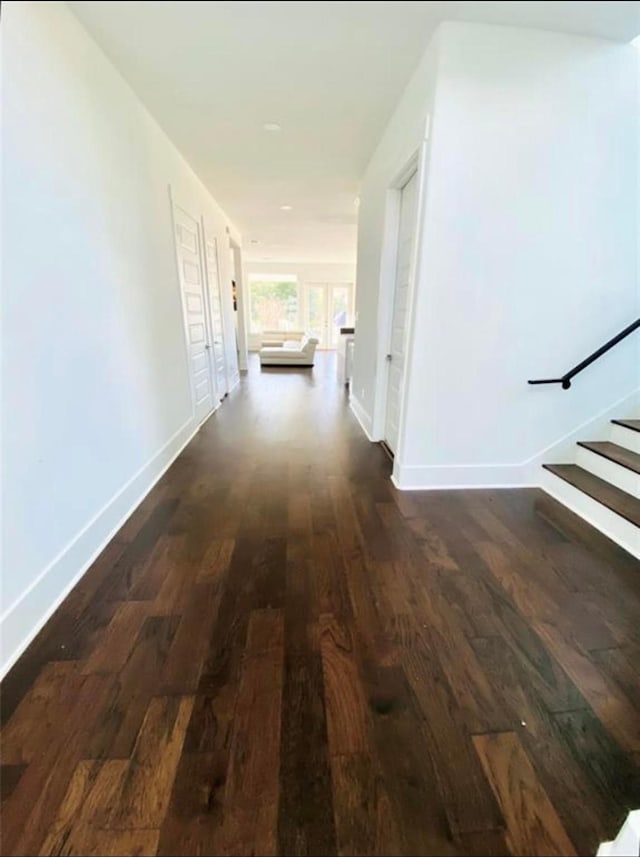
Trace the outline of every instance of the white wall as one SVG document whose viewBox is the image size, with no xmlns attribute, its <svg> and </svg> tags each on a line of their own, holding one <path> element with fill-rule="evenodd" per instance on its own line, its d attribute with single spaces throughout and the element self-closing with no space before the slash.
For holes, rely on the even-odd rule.
<svg viewBox="0 0 640 857">
<path fill-rule="evenodd" d="M 170 184 L 176 201 L 198 218 L 202 214 L 219 243 L 222 277 L 229 281 L 227 218 L 162 131 L 63 3 L 6 3 L 2 10 L 4 183 L 2 191 L 3 241 L 2 562 L 2 669 L 7 666 L 121 520 L 147 490 L 194 431 L 179 288 L 177 280 L 168 190 Z M 230 291 L 225 289 L 225 319 L 232 324 Z M 228 355 L 236 372 L 233 343 Z"/>
<path fill-rule="evenodd" d="M 266 274 L 271 275 L 285 275 L 297 277 L 298 283 L 303 286 L 315 283 L 355 284 L 356 278 L 356 263 L 319 263 L 302 262 L 298 263 L 286 262 L 263 262 L 251 260 L 246 260 L 244 264 L 245 277 L 247 286 L 251 276 Z M 259 335 L 249 333 L 250 349 L 255 350 L 260 348 L 261 339 Z M 247 329 L 249 329 L 249 322 L 247 318 Z"/>
<path fill-rule="evenodd" d="M 325 263 L 319 262 L 315 263 L 305 262 L 296 263 L 290 262 L 258 261 L 250 259 L 245 259 L 244 265 L 247 275 L 266 274 L 286 274 L 292 276 L 296 276 L 301 283 L 338 283 L 355 282 L 356 268 L 355 263 Z"/>
<path fill-rule="evenodd" d="M 531 462 L 581 426 L 628 397 L 640 382 L 637 344 L 630 339 L 575 380 L 572 390 L 528 387 L 526 379 L 560 375 L 639 315 L 637 280 L 637 137 L 635 56 L 631 46 L 525 29 L 446 23 L 437 35 L 437 76 L 423 191 L 413 325 L 414 335 L 408 375 L 403 436 L 396 461 L 395 478 L 402 487 L 472 484 L 518 484 L 532 480 Z M 381 237 L 366 224 L 381 215 L 382 194 L 379 190 L 359 241 L 368 254 L 381 254 Z M 355 381 L 368 391 L 376 388 L 356 361 Z M 363 208 L 371 203 L 363 189 Z"/>
</svg>

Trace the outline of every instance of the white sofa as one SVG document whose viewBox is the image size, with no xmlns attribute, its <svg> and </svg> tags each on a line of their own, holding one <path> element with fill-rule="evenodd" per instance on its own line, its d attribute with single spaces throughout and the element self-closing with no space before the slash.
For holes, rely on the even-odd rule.
<svg viewBox="0 0 640 857">
<path fill-rule="evenodd" d="M 289 341 L 278 347 L 265 347 L 259 351 L 261 366 L 277 366 L 308 367 L 313 366 L 315 353 L 319 340 L 305 335 L 301 342 Z"/>
<path fill-rule="evenodd" d="M 283 346 L 286 342 L 293 341 L 301 342 L 305 336 L 305 331 L 274 331 L 264 330 L 261 335 L 261 347 L 278 347 Z"/>
</svg>

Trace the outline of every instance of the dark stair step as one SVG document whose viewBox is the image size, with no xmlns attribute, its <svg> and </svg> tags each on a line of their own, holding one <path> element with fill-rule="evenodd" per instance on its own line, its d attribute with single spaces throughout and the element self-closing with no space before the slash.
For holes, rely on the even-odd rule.
<svg viewBox="0 0 640 857">
<path fill-rule="evenodd" d="M 576 465 L 568 464 L 547 464 L 543 466 L 552 473 L 572 485 L 636 526 L 640 527 L 640 500 L 625 492 Z"/>
<path fill-rule="evenodd" d="M 611 423 L 630 429 L 634 431 L 640 432 L 640 419 L 622 420 L 614 419 Z"/>
<path fill-rule="evenodd" d="M 608 442 L 579 442 L 578 445 L 634 472 L 640 474 L 640 455 L 629 450 L 614 443 Z"/>
</svg>

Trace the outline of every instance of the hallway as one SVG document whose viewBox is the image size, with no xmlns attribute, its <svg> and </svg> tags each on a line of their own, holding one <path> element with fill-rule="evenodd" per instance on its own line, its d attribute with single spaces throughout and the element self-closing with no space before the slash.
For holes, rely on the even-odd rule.
<svg viewBox="0 0 640 857">
<path fill-rule="evenodd" d="M 100 556 L 7 677 L 2 687 L 3 854 L 594 854 L 599 842 L 614 837 L 629 808 L 640 806 L 640 675 L 640 579 L 635 561 L 539 490 L 397 493 L 389 479 L 390 465 L 381 448 L 368 442 L 347 406 L 346 393 L 337 383 L 333 355 L 321 354 L 313 371 L 263 370 L 253 361 L 248 375 L 202 429 Z"/>
</svg>

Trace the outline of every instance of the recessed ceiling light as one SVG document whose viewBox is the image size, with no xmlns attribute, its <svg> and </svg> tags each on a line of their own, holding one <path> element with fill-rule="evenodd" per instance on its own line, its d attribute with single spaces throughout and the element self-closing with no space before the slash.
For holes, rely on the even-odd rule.
<svg viewBox="0 0 640 857">
<path fill-rule="evenodd" d="M 278 123 L 272 122 L 263 124 L 263 129 L 268 132 L 277 132 L 281 131 L 281 127 Z"/>
<path fill-rule="evenodd" d="M 260 243 L 259 240 L 255 239 L 251 239 L 250 242 L 250 244 L 254 245 L 258 245 Z"/>
<path fill-rule="evenodd" d="M 292 210 L 292 206 L 290 205 L 283 205 L 279 208 L 283 211 L 290 211 Z"/>
</svg>

